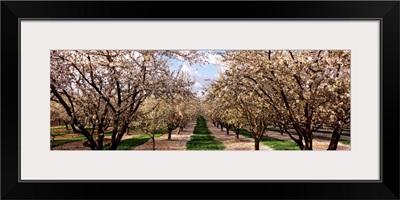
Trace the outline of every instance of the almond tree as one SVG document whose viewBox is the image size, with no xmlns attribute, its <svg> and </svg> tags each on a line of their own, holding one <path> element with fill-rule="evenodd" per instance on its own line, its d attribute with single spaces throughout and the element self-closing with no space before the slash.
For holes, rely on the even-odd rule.
<svg viewBox="0 0 400 200">
<path fill-rule="evenodd" d="M 317 130 L 323 126 L 334 127 L 330 149 L 334 149 L 343 128 L 342 124 L 349 123 L 350 105 L 350 91 L 349 87 L 350 75 L 350 51 L 330 51 L 326 50 L 314 51 L 281 51 L 277 50 L 263 51 L 253 50 L 255 51 L 229 51 L 223 56 L 225 62 L 230 68 L 226 73 L 230 80 L 235 81 L 254 93 L 264 101 L 269 107 L 265 112 L 273 112 L 273 118 L 276 124 L 280 124 L 280 128 L 292 138 L 299 146 L 303 150 L 312 150 L 313 131 Z M 298 136 L 294 136 L 288 129 L 292 127 L 294 128 Z"/>
<path fill-rule="evenodd" d="M 199 108 L 198 106 L 200 103 L 197 98 L 196 99 L 194 95 L 193 94 L 191 98 L 187 98 L 186 100 L 181 102 L 177 105 L 177 109 L 181 117 L 178 123 L 179 124 L 178 127 L 179 129 L 177 133 L 178 135 L 185 128 L 187 124 L 196 120 L 197 116 L 199 116 Z"/>
<path fill-rule="evenodd" d="M 165 78 L 163 88 L 156 93 L 156 98 L 164 105 L 162 109 L 163 117 L 163 122 L 166 124 L 168 132 L 168 139 L 171 140 L 172 131 L 179 127 L 184 125 L 185 121 L 185 117 L 189 117 L 190 120 L 192 116 L 187 116 L 188 111 L 186 109 L 191 101 L 195 98 L 195 96 L 192 90 L 192 87 L 194 83 L 191 79 L 189 75 L 180 71 L 172 71 L 174 72 L 167 71 L 168 76 Z"/>
<path fill-rule="evenodd" d="M 163 111 L 163 107 L 167 105 L 164 103 L 166 102 L 157 100 L 154 96 L 151 97 L 146 99 L 143 106 L 140 109 L 140 114 L 138 114 L 138 118 L 140 122 L 140 128 L 148 135 L 149 135 L 152 141 L 152 149 L 155 150 L 156 148 L 155 137 L 156 131 L 165 127 L 164 121 L 162 119 L 164 114 Z"/>
<path fill-rule="evenodd" d="M 272 115 L 264 109 L 267 107 L 260 97 L 257 96 L 253 91 L 249 91 L 241 83 L 233 82 L 225 76 L 221 76 L 219 81 L 212 83 L 208 91 L 205 103 L 212 114 L 220 113 L 222 115 L 218 118 L 225 120 L 224 124 L 232 124 L 238 139 L 239 131 L 242 127 L 246 126 L 252 135 L 255 145 L 255 150 L 259 150 L 259 144 L 266 131 Z"/>
<path fill-rule="evenodd" d="M 58 121 L 58 125 L 63 124 L 67 130 L 69 130 L 68 123 L 69 125 L 70 118 L 65 111 L 61 104 L 57 103 L 58 102 L 51 101 L 50 104 L 50 118 L 52 122 Z"/>
<path fill-rule="evenodd" d="M 191 62 L 197 62 L 201 57 L 196 52 L 188 51 L 153 51 L 147 50 L 143 51 L 123 50 L 104 50 L 99 51 L 89 50 L 55 50 L 51 52 L 51 92 L 66 111 L 72 122 L 71 126 L 74 131 L 82 134 L 88 139 L 88 143 L 91 149 L 98 149 L 98 144 L 94 141 L 92 136 L 85 127 L 85 120 L 80 115 L 84 112 L 86 119 L 88 114 L 87 108 L 99 108 L 96 113 L 95 118 L 100 121 L 104 116 L 99 113 L 108 113 L 104 119 L 111 119 L 112 133 L 110 150 L 115 150 L 124 134 L 126 133 L 130 123 L 136 119 L 136 113 L 143 101 L 156 91 L 164 89 L 165 85 L 164 80 L 168 77 L 169 59 L 173 56 L 180 59 L 190 59 Z M 93 106 L 93 102 L 99 99 L 106 106 Z"/>
</svg>

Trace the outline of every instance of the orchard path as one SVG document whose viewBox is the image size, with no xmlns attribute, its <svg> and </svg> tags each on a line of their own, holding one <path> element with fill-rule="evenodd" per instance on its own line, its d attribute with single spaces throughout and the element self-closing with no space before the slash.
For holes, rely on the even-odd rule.
<svg viewBox="0 0 400 200">
<path fill-rule="evenodd" d="M 193 123 L 189 123 L 183 131 L 181 131 L 179 135 L 177 134 L 178 130 L 178 129 L 172 132 L 171 136 L 171 140 L 168 140 L 168 133 L 164 133 L 161 137 L 155 138 L 155 146 L 156 150 L 185 150 L 186 148 L 186 143 L 189 141 L 194 129 L 194 127 L 196 123 L 192 122 Z M 134 150 L 152 150 L 152 141 L 150 138 L 149 141 L 148 141 L 142 145 L 135 147 Z"/>
<path fill-rule="evenodd" d="M 313 150 L 326 150 L 328 147 L 330 142 L 329 138 L 327 141 L 326 139 L 314 138 L 313 141 Z M 293 141 L 290 137 L 289 135 L 285 134 L 282 135 L 278 132 L 273 131 L 269 131 L 265 134 L 269 137 L 282 140 Z M 339 142 L 338 145 L 337 150 L 351 150 L 351 149 L 350 145 L 346 145 Z M 297 138 L 297 135 L 295 135 L 293 136 Z"/>
<path fill-rule="evenodd" d="M 214 126 L 211 121 L 206 119 L 207 125 L 207 126 L 209 130 L 215 138 L 215 140 L 221 141 L 225 147 L 224 151 L 225 150 L 253 150 L 254 152 L 254 142 L 253 138 L 248 138 L 241 135 L 240 134 L 239 139 L 236 139 L 236 136 L 233 131 L 230 131 L 229 135 L 226 134 L 226 129 L 223 130 L 225 131 L 221 131 L 221 129 Z M 267 146 L 260 143 L 260 150 L 272 150 L 271 148 Z"/>
<path fill-rule="evenodd" d="M 74 142 L 72 142 L 57 146 L 52 149 L 53 150 L 91 150 L 90 147 L 87 147 L 83 146 L 83 143 L 87 141 L 86 138 L 85 140 Z M 105 145 L 111 143 L 111 136 L 105 136 L 103 141 L 103 145 Z M 120 139 L 123 140 L 124 140 L 132 137 L 140 133 L 133 133 L 135 134 L 124 134 L 124 136 Z M 82 136 L 81 134 L 77 134 L 75 135 Z M 132 133 L 132 131 L 130 132 Z M 67 138 L 66 136 L 65 138 Z"/>
</svg>

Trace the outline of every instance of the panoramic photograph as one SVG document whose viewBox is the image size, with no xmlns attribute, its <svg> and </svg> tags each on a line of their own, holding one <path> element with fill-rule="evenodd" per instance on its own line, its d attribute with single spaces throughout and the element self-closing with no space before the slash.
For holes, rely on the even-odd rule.
<svg viewBox="0 0 400 200">
<path fill-rule="evenodd" d="M 350 76 L 351 50 L 298 50 L 294 49 L 270 50 L 105 50 L 50 50 L 50 150 L 104 150 L 157 151 L 174 150 L 251 151 L 306 150 L 323 151 L 328 150 L 351 151 L 350 128 Z"/>
</svg>

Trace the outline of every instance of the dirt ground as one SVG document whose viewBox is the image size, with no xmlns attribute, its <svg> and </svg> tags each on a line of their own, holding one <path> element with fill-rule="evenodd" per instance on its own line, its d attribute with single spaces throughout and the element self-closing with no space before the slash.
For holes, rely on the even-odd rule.
<svg viewBox="0 0 400 200">
<path fill-rule="evenodd" d="M 156 150 L 185 150 L 186 148 L 186 143 L 189 141 L 194 129 L 194 127 L 196 123 L 192 122 L 193 123 L 189 123 L 183 131 L 181 131 L 179 135 L 177 134 L 178 130 L 179 129 L 177 129 L 173 131 L 171 136 L 171 140 L 168 140 L 168 133 L 163 134 L 161 137 L 155 138 L 156 148 Z M 151 139 L 144 144 L 134 148 L 134 150 L 152 150 L 152 141 Z"/>
<path fill-rule="evenodd" d="M 313 150 L 326 150 L 328 147 L 330 142 L 331 141 L 322 139 L 316 138 L 314 138 L 313 141 Z M 281 135 L 279 132 L 269 131 L 268 130 L 267 135 L 270 137 L 282 140 L 294 141 L 286 134 Z M 350 145 L 347 145 L 341 144 L 339 141 L 337 150 L 351 150 L 351 149 Z"/>
<path fill-rule="evenodd" d="M 90 147 L 87 147 L 83 146 L 83 143 L 87 141 L 86 138 L 85 140 L 67 143 L 53 148 L 52 150 L 91 150 Z M 57 139 L 65 138 L 78 137 L 83 135 L 81 134 L 74 133 L 72 134 L 61 135 L 64 137 L 58 136 L 56 136 L 56 140 Z M 130 134 L 124 134 L 124 135 L 121 140 L 124 140 L 132 137 L 135 135 L 139 134 L 141 132 L 135 131 L 130 131 Z M 103 145 L 111 143 L 111 136 L 105 136 L 103 141 Z"/>
<path fill-rule="evenodd" d="M 226 135 L 226 129 L 223 131 L 213 125 L 210 120 L 207 120 L 207 126 L 210 131 L 215 138 L 217 140 L 221 141 L 224 145 L 226 150 L 254 150 L 254 139 L 241 136 L 237 140 L 232 130 L 229 135 Z M 173 131 L 171 140 L 168 140 L 168 134 L 165 134 L 158 138 L 155 138 L 156 142 L 156 150 L 186 150 L 186 144 L 190 139 L 190 137 L 194 130 L 195 122 L 193 122 L 188 124 L 186 128 L 177 135 L 178 130 L 177 129 Z M 58 146 L 53 148 L 53 150 L 90 150 L 90 147 L 84 147 L 83 144 L 86 140 L 81 141 L 73 142 Z M 329 140 L 326 140 L 318 138 L 313 138 L 313 150 L 326 150 L 329 144 Z M 266 134 L 270 137 L 278 139 L 292 141 L 292 140 L 287 134 L 281 135 L 279 132 L 269 131 Z M 134 148 L 134 150 L 152 150 L 152 141 L 151 139 L 144 144 Z M 56 139 L 63 139 L 77 137 L 83 136 L 81 134 L 73 133 L 72 134 L 68 134 L 56 136 Z M 123 140 L 130 138 L 135 135 L 139 134 L 140 131 L 131 131 L 129 135 L 125 134 L 122 139 Z M 339 143 L 337 150 L 351 150 L 351 146 Z M 111 142 L 111 136 L 106 136 L 104 139 L 104 144 L 107 144 Z M 260 150 L 273 150 L 265 145 L 260 144 Z"/>
<path fill-rule="evenodd" d="M 215 138 L 215 139 L 220 141 L 224 144 L 225 148 L 225 150 L 254 150 L 255 146 L 254 141 L 254 139 L 245 137 L 243 136 L 239 136 L 239 141 L 235 136 L 234 132 L 230 131 L 229 135 L 226 135 L 226 129 L 223 130 L 225 131 L 221 131 L 221 129 L 214 126 L 210 120 L 207 120 L 207 126 L 209 130 Z M 260 143 L 260 150 L 273 150 L 270 148 Z"/>
</svg>

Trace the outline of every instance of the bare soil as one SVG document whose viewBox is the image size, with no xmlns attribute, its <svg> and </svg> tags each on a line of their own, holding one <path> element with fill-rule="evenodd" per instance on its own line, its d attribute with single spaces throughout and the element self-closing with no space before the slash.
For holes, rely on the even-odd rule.
<svg viewBox="0 0 400 200">
<path fill-rule="evenodd" d="M 318 138 L 314 138 L 313 141 L 313 150 L 326 150 L 328 147 L 330 142 L 331 141 Z M 267 135 L 270 137 L 282 140 L 293 141 L 290 137 L 286 134 L 281 135 L 279 132 L 269 131 L 268 130 Z M 351 149 L 350 145 L 346 145 L 339 142 L 337 150 L 351 150 Z M 297 137 L 296 135 L 293 137 Z"/>
<path fill-rule="evenodd" d="M 189 123 L 179 135 L 177 134 L 178 130 L 179 129 L 177 129 L 173 131 L 171 136 L 171 140 L 168 140 L 168 133 L 163 134 L 161 137 L 155 138 L 155 146 L 156 150 L 185 150 L 186 148 L 186 143 L 189 141 L 194 129 L 194 127 L 196 123 L 192 122 L 193 123 Z M 152 140 L 151 139 L 142 145 L 135 147 L 134 150 L 152 150 L 153 146 Z"/>
<path fill-rule="evenodd" d="M 87 141 L 85 138 L 85 140 L 67 143 L 53 148 L 52 150 L 91 150 L 90 147 L 86 147 L 82 144 Z M 129 134 L 124 134 L 124 135 L 121 140 L 124 140 L 132 137 L 136 135 L 141 133 L 140 130 L 131 130 Z M 72 134 L 61 135 L 65 137 L 57 136 L 56 135 L 56 139 L 66 138 L 79 137 L 83 135 L 81 134 L 74 133 Z M 105 145 L 111 143 L 111 136 L 105 136 L 103 141 L 103 145 Z"/>
<path fill-rule="evenodd" d="M 239 139 L 236 139 L 236 136 L 233 131 L 230 131 L 229 135 L 226 134 L 226 130 L 224 127 L 224 131 L 221 131 L 221 129 L 214 126 L 210 120 L 207 120 L 207 126 L 209 130 L 215 138 L 215 140 L 219 140 L 220 141 L 224 144 L 225 148 L 225 150 L 254 150 L 255 148 L 254 138 L 248 138 L 243 136 L 239 136 Z M 267 146 L 260 143 L 260 147 L 259 145 L 260 150 L 273 150 Z"/>
</svg>

